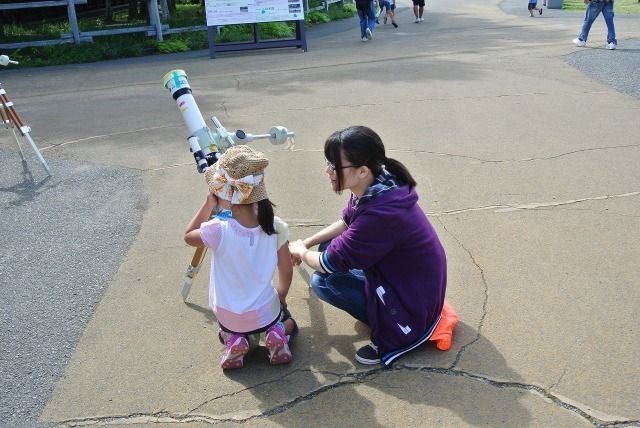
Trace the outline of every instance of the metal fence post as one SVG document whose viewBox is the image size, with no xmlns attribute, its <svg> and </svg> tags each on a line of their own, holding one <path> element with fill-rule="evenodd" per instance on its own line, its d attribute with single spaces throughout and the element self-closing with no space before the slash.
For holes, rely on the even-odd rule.
<svg viewBox="0 0 640 428">
<path fill-rule="evenodd" d="M 150 20 L 152 24 L 155 28 L 156 33 L 156 37 L 158 41 L 163 41 L 162 26 L 159 14 L 157 0 L 148 0 L 148 9 L 150 16 Z"/>
<path fill-rule="evenodd" d="M 75 0 L 67 0 L 68 15 L 71 31 L 75 44 L 78 45 L 80 44 L 80 37 L 75 8 Z"/>
</svg>

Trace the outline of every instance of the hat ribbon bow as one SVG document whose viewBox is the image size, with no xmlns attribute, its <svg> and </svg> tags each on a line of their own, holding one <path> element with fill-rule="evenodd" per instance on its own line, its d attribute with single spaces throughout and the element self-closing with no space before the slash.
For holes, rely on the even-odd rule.
<svg viewBox="0 0 640 428">
<path fill-rule="evenodd" d="M 220 168 L 214 173 L 211 185 L 215 193 L 234 204 L 241 204 L 248 200 L 254 187 L 262 181 L 263 175 L 250 175 L 236 179 L 230 177 L 224 169 Z"/>
</svg>

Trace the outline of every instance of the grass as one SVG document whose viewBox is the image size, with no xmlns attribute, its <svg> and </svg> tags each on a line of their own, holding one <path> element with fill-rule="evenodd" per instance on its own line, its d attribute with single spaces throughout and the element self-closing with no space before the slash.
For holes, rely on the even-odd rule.
<svg viewBox="0 0 640 428">
<path fill-rule="evenodd" d="M 637 0 L 614 0 L 614 12 L 621 14 L 640 14 L 640 2 Z M 583 11 L 586 7 L 583 0 L 563 0 L 563 10 L 578 10 Z"/>
<path fill-rule="evenodd" d="M 103 60 L 206 49 L 209 47 L 206 30 L 164 35 L 164 40 L 160 42 L 144 33 L 134 33 L 110 36 L 95 36 L 93 43 L 65 44 L 7 50 L 2 52 L 20 63 L 17 67 L 31 67 L 92 62 Z M 66 18 L 48 21 L 32 23 L 28 25 L 3 25 L 0 35 L 0 43 L 22 42 L 26 41 L 56 39 L 62 34 L 71 32 Z M 81 31 L 86 31 L 146 25 L 144 20 L 129 21 L 127 9 L 114 11 L 111 21 L 107 22 L 104 16 L 98 15 L 79 17 L 78 22 Z M 171 28 L 180 28 L 206 25 L 203 7 L 198 4 L 179 3 L 176 10 L 166 22 Z M 309 27 L 320 23 L 352 17 L 356 13 L 354 4 L 347 3 L 342 8 L 335 4 L 330 5 L 329 13 L 316 11 L 305 14 L 305 25 Z M 295 21 L 288 22 L 257 23 L 261 40 L 291 38 L 295 36 Z M 216 43 L 240 42 L 253 40 L 253 26 L 249 24 L 222 26 L 219 34 L 214 38 Z M 321 0 L 310 0 L 308 5 L 312 8 L 318 5 Z"/>
</svg>

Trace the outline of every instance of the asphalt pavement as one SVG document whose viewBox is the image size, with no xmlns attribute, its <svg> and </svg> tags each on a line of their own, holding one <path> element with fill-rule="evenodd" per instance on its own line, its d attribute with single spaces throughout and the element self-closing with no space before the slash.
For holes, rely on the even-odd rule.
<svg viewBox="0 0 640 428">
<path fill-rule="evenodd" d="M 55 174 L 49 177 L 27 147 L 23 147 L 28 163 L 23 163 L 18 151 L 7 149 L 0 150 L 0 205 L 2 212 L 0 227 L 0 287 L 2 299 L 0 357 L 0 388 L 3 397 L 0 409 L 0 425 L 8 427 L 33 427 L 56 382 L 60 379 L 85 326 L 139 229 L 145 205 L 145 198 L 141 174 L 135 170 L 96 165 L 85 162 L 54 159 L 48 160 Z"/>
</svg>

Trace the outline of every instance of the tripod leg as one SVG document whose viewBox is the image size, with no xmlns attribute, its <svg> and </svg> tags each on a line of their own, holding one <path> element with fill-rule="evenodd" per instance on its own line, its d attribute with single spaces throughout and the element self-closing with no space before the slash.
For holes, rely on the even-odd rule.
<svg viewBox="0 0 640 428">
<path fill-rule="evenodd" d="M 182 297 L 184 302 L 186 302 L 194 278 L 199 271 L 202 262 L 206 253 L 206 247 L 197 247 L 192 259 L 191 264 L 187 268 L 184 279 L 183 286 L 181 292 Z"/>
<path fill-rule="evenodd" d="M 43 157 L 35 144 L 32 139 L 28 131 L 22 131 L 23 134 L 30 144 L 34 152 L 43 166 L 46 171 L 50 176 L 52 175 L 49 167 L 47 163 Z"/>
<path fill-rule="evenodd" d="M 31 129 L 23 123 L 21 119 L 5 91 L 0 85 L 0 107 L 3 111 L 2 118 L 6 125 L 5 119 L 7 119 L 17 127 L 30 144 L 34 152 L 42 164 L 47 173 L 51 176 L 51 172 L 49 167 L 31 137 L 29 133 Z"/>
<path fill-rule="evenodd" d="M 18 147 L 20 156 L 22 160 L 23 164 L 26 164 L 26 159 L 22 150 L 19 139 L 15 131 L 15 128 L 12 128 L 13 135 Z"/>
</svg>

